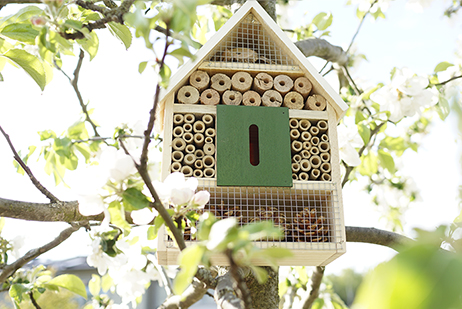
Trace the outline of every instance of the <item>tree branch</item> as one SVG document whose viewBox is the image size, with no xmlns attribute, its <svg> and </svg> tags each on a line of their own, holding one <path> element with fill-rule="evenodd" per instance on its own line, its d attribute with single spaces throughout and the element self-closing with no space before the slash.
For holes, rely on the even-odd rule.
<svg viewBox="0 0 462 309">
<path fill-rule="evenodd" d="M 40 183 L 32 173 L 31 171 L 26 164 L 25 164 L 16 151 L 10 139 L 8 134 L 4 131 L 2 127 L 0 125 L 0 130 L 4 136 L 8 143 L 14 155 L 14 158 L 27 174 L 34 185 L 37 189 L 49 199 L 52 203 L 57 204 L 61 203 L 61 201 L 57 198 Z"/>
<path fill-rule="evenodd" d="M 29 294 L 29 295 L 32 303 L 36 309 L 41 309 L 41 308 L 33 296 L 33 292 L 31 291 L 27 293 Z"/>
<path fill-rule="evenodd" d="M 336 63 L 340 66 L 344 66 L 348 61 L 348 55 L 341 47 L 333 45 L 327 41 L 323 39 L 317 38 L 309 38 L 294 43 L 297 47 L 306 57 L 315 56 L 331 62 Z"/>
<path fill-rule="evenodd" d="M 310 283 L 311 288 L 309 292 L 308 289 L 302 296 L 299 308 L 302 309 L 310 309 L 312 306 L 314 302 L 319 296 L 320 284 L 321 284 L 325 269 L 325 267 L 317 266 L 313 272 L 313 273 L 310 279 L 311 285 Z"/>
<path fill-rule="evenodd" d="M 410 238 L 394 232 L 377 229 L 373 228 L 346 226 L 346 242 L 358 242 L 363 243 L 374 244 L 388 247 L 396 251 L 400 251 L 401 248 L 413 242 L 414 241 Z"/>
<path fill-rule="evenodd" d="M 215 302 L 216 302 L 219 308 L 226 309 L 245 309 L 244 305 L 243 300 L 237 297 L 233 287 L 234 282 L 232 276 L 230 272 L 227 272 L 223 275 L 218 277 L 217 284 L 214 295 Z"/>
<path fill-rule="evenodd" d="M 437 86 L 444 85 L 452 81 L 457 79 L 462 78 L 462 75 L 458 75 L 460 76 L 456 76 L 449 79 L 440 83 L 434 85 Z"/>
<path fill-rule="evenodd" d="M 175 295 L 166 299 L 162 305 L 157 308 L 160 309 L 180 309 L 178 308 L 184 309 L 188 308 L 194 304 L 201 300 L 207 291 L 207 286 L 203 283 L 196 279 L 194 279 L 192 283 L 185 291 L 182 295 Z"/>
<path fill-rule="evenodd" d="M 15 273 L 18 269 L 22 267 L 29 262 L 42 254 L 54 248 L 63 242 L 67 239 L 76 231 L 82 226 L 76 224 L 62 231 L 59 236 L 47 244 L 41 247 L 31 250 L 24 255 L 13 263 L 4 267 L 2 272 L 0 275 L 0 283 L 2 283 Z"/>
</svg>

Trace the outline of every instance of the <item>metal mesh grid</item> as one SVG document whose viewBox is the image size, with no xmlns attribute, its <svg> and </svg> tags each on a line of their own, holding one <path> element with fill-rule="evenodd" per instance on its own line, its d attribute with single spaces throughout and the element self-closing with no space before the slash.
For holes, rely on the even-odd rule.
<svg viewBox="0 0 462 309">
<path fill-rule="evenodd" d="M 323 182 L 315 183 L 295 183 L 294 188 L 260 187 L 217 187 L 214 180 L 203 179 L 200 183 L 198 190 L 208 190 L 211 195 L 209 202 L 203 211 L 210 211 L 218 218 L 237 217 L 240 225 L 242 225 L 256 221 L 271 220 L 284 231 L 284 239 L 266 239 L 256 242 L 256 246 L 263 247 L 274 246 L 297 250 L 332 250 L 337 249 L 339 244 L 343 243 L 338 195 L 335 184 Z M 185 231 L 185 240 L 195 240 L 190 234 L 190 226 Z M 173 247 L 174 243 L 170 237 L 166 236 L 166 247 Z"/>
<path fill-rule="evenodd" d="M 297 64 L 287 55 L 283 51 L 271 38 L 263 27 L 253 14 L 249 14 L 210 55 L 208 67 L 218 68 L 222 67 L 240 69 L 248 69 L 257 68 L 260 70 L 273 70 L 280 69 L 282 65 L 287 70 L 300 70 Z"/>
</svg>

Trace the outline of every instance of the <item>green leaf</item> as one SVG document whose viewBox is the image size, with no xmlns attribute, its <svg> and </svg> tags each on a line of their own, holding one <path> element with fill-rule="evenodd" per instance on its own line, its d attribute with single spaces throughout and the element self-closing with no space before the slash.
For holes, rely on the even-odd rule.
<svg viewBox="0 0 462 309">
<path fill-rule="evenodd" d="M 94 296 L 99 296 L 101 288 L 101 279 L 98 275 L 94 274 L 92 274 L 92 278 L 89 282 L 88 285 L 90 293 Z"/>
<path fill-rule="evenodd" d="M 174 280 L 173 286 L 173 290 L 175 294 L 179 295 L 185 291 L 187 287 L 192 283 L 192 279 L 197 271 L 199 263 L 201 262 L 205 249 L 204 247 L 196 244 L 186 248 L 180 254 L 178 258 L 179 264 L 181 268 L 180 272 L 177 275 Z"/>
<path fill-rule="evenodd" d="M 123 210 L 123 208 L 120 202 L 118 201 L 114 201 L 109 204 L 109 205 L 108 209 L 112 223 L 120 228 L 122 228 L 125 232 L 129 232 L 131 228 L 131 227 L 125 219 L 125 214 Z"/>
<path fill-rule="evenodd" d="M 321 298 L 317 298 L 313 303 L 312 307 L 310 308 L 315 309 L 322 309 L 324 305 L 324 300 Z"/>
<path fill-rule="evenodd" d="M 395 165 L 394 160 L 391 154 L 381 149 L 378 152 L 378 158 L 382 166 L 386 168 L 390 173 L 394 174 L 395 172 Z"/>
<path fill-rule="evenodd" d="M 79 30 L 81 30 L 83 25 L 81 21 L 67 19 L 64 23 L 64 27 L 65 26 L 70 29 Z"/>
<path fill-rule="evenodd" d="M 268 274 L 266 270 L 261 267 L 250 265 L 251 269 L 257 280 L 259 284 L 262 284 L 266 282 L 268 278 Z"/>
<path fill-rule="evenodd" d="M 313 18 L 312 23 L 315 24 L 319 31 L 320 30 L 325 30 L 332 24 L 333 18 L 332 14 L 330 13 L 321 12 Z"/>
<path fill-rule="evenodd" d="M 40 141 L 43 141 L 52 138 L 56 138 L 57 136 L 55 132 L 51 130 L 46 130 L 44 131 L 39 131 L 38 133 L 40 137 Z"/>
<path fill-rule="evenodd" d="M 229 242 L 237 238 L 237 230 L 236 228 L 237 222 L 236 218 L 232 217 L 218 221 L 214 223 L 210 230 L 208 243 L 207 244 L 207 249 L 212 251 L 215 250 L 219 251 L 224 250 Z"/>
<path fill-rule="evenodd" d="M 9 16 L 3 19 L 0 19 L 0 29 L 2 29 L 5 25 L 13 23 L 18 23 L 30 20 L 32 18 L 30 17 L 39 16 L 43 13 L 42 9 L 36 6 L 30 5 L 32 6 L 28 6 L 21 8 L 23 9 L 18 10 L 16 14 Z"/>
<path fill-rule="evenodd" d="M 123 192 L 122 197 L 124 206 L 127 211 L 137 210 L 142 209 L 149 206 L 150 201 L 147 198 L 139 189 L 135 188 L 129 188 Z"/>
<path fill-rule="evenodd" d="M 452 67 L 450 66 L 454 66 L 454 64 L 444 61 L 436 65 L 435 69 L 434 70 L 435 73 L 440 72 L 447 70 L 447 68 Z"/>
<path fill-rule="evenodd" d="M 139 67 L 138 70 L 140 74 L 143 73 L 146 67 L 148 62 L 146 61 L 141 62 L 139 63 Z"/>
<path fill-rule="evenodd" d="M 359 133 L 364 143 L 364 145 L 367 145 L 370 139 L 371 132 L 369 128 L 369 127 L 364 124 L 361 123 L 357 125 L 358 129 L 358 133 Z"/>
<path fill-rule="evenodd" d="M 2 55 L 0 55 L 7 58 L 12 61 L 18 65 L 23 69 L 31 76 L 41 89 L 43 91 L 46 85 L 47 80 L 45 75 L 45 71 L 41 62 L 38 58 L 29 53 L 24 50 L 18 49 L 11 49 Z"/>
<path fill-rule="evenodd" d="M 184 57 L 194 59 L 194 55 L 191 53 L 187 47 L 181 47 L 177 49 L 176 49 L 169 53 L 172 57 L 173 56 L 178 59 L 180 67 L 184 62 Z"/>
<path fill-rule="evenodd" d="M 118 23 L 112 22 L 108 22 L 110 32 L 116 37 L 120 40 L 121 40 L 127 50 L 131 45 L 132 41 L 132 34 L 128 27 L 124 25 Z"/>
<path fill-rule="evenodd" d="M 81 39 L 76 41 L 82 46 L 82 48 L 86 51 L 87 51 L 90 56 L 90 61 L 96 56 L 98 49 L 99 45 L 99 41 L 98 37 L 95 32 L 96 31 L 93 31 L 88 34 L 86 39 Z"/>
<path fill-rule="evenodd" d="M 85 286 L 81 279 L 75 275 L 69 274 L 65 274 L 54 278 L 52 280 L 48 281 L 48 284 L 50 284 L 58 286 L 68 290 L 81 296 L 87 299 L 87 295 Z"/>
<path fill-rule="evenodd" d="M 83 155 L 87 163 L 88 163 L 91 157 L 91 152 L 89 146 L 85 144 L 75 143 L 74 146 L 76 149 L 78 151 Z"/>
<path fill-rule="evenodd" d="M 361 160 L 362 160 L 361 166 L 360 164 L 358 168 L 359 173 L 363 176 L 370 176 L 377 173 L 378 169 L 378 159 L 377 157 L 374 153 L 370 152 L 365 156 L 362 156 Z"/>
<path fill-rule="evenodd" d="M 31 290 L 30 289 L 30 288 L 23 284 L 14 284 L 10 287 L 9 291 L 9 295 L 15 302 L 20 303 L 23 299 L 23 294 Z"/>
<path fill-rule="evenodd" d="M 450 106 L 448 100 L 441 94 L 440 94 L 438 103 L 436 106 L 438 114 L 441 120 L 445 120 L 446 119 L 450 112 Z"/>
<path fill-rule="evenodd" d="M 12 39 L 22 42 L 30 44 L 34 44 L 35 43 L 35 39 L 39 33 L 39 31 L 35 30 L 32 26 L 31 24 L 17 23 L 12 23 L 14 24 L 10 24 L 3 28 L 3 29 L 0 33 L 5 36 Z"/>
<path fill-rule="evenodd" d="M 166 89 L 168 86 L 171 74 L 171 69 L 164 63 L 159 73 L 159 74 L 161 78 L 160 86 L 161 86 Z"/>
<path fill-rule="evenodd" d="M 165 224 L 165 222 L 161 215 L 157 215 L 154 221 L 154 226 L 150 226 L 148 230 L 148 240 L 153 240 L 157 237 L 159 229 Z"/>
<path fill-rule="evenodd" d="M 114 285 L 114 283 L 112 279 L 109 275 L 110 274 L 107 274 L 102 277 L 102 285 L 101 285 L 103 292 L 107 293 L 106 292 Z"/>
</svg>

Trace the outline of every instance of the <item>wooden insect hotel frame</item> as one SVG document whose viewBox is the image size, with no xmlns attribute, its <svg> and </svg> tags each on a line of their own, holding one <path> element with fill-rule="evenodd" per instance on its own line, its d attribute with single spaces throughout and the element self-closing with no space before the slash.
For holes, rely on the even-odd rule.
<svg viewBox="0 0 462 309">
<path fill-rule="evenodd" d="M 169 88 L 162 94 L 159 109 L 164 129 L 162 179 L 177 171 L 199 179 L 199 189 L 209 190 L 211 197 L 205 208 L 219 218 L 236 217 L 241 225 L 255 221 L 271 220 L 285 232 L 281 240 L 264 239 L 254 243 L 261 248 L 280 247 L 293 250 L 293 257 L 281 260 L 279 265 L 327 265 L 345 252 L 345 237 L 337 133 L 337 123 L 348 107 L 256 1 L 247 1 L 229 21 L 197 52 L 195 60 L 187 63 L 172 77 Z M 163 229 L 159 234 L 158 256 L 160 265 L 176 265 L 179 252 L 173 241 Z M 211 261 L 218 265 L 226 265 L 228 260 L 220 255 Z M 188 226 L 184 235 L 187 243 L 195 242 Z"/>
</svg>

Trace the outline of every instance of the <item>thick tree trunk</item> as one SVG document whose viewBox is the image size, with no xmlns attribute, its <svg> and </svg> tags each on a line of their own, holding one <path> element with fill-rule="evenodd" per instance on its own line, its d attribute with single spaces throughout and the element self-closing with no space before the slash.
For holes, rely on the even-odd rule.
<svg viewBox="0 0 462 309">
<path fill-rule="evenodd" d="M 251 294 L 253 308 L 258 309 L 278 309 L 279 303 L 278 287 L 279 279 L 278 272 L 273 270 L 271 267 L 263 267 L 268 273 L 268 280 L 263 284 L 259 284 L 255 277 L 251 274 L 244 279 Z"/>
</svg>

